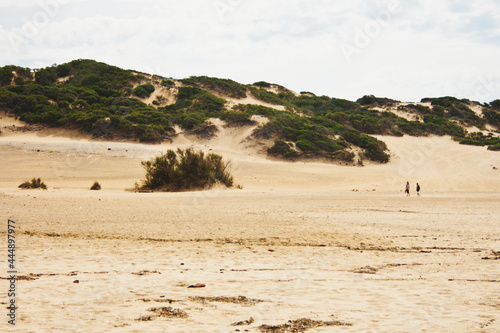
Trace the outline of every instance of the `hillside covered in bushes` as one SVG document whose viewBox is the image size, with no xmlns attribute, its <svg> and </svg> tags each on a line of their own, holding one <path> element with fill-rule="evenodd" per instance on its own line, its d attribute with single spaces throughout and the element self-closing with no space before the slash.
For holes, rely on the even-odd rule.
<svg viewBox="0 0 500 333">
<path fill-rule="evenodd" d="M 144 142 L 158 142 L 171 139 L 176 134 L 176 126 L 184 131 L 204 132 L 211 127 L 207 121 L 211 118 L 220 118 L 230 126 L 245 126 L 253 124 L 252 115 L 265 116 L 269 121 L 253 130 L 253 138 L 268 143 L 267 153 L 273 156 L 290 159 L 321 157 L 352 163 L 364 159 L 385 163 L 390 159 L 385 143 L 372 135 L 415 136 L 450 135 L 462 144 L 486 146 L 491 150 L 500 150 L 500 99 L 487 104 L 451 97 L 425 98 L 419 103 L 409 104 L 385 98 L 365 96 L 354 102 L 305 92 L 297 94 L 281 86 L 260 81 L 253 84 L 241 84 L 231 80 L 201 76 L 178 80 L 122 69 L 92 60 L 79 60 L 35 70 L 14 66 L 0 67 L 0 109 L 28 123 L 75 129 L 108 139 L 126 139 Z M 248 103 L 249 99 L 259 103 Z"/>
</svg>

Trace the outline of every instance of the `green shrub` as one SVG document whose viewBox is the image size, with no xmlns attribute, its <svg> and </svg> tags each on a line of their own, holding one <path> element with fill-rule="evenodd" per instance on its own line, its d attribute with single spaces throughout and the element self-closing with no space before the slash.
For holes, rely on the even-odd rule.
<svg viewBox="0 0 500 333">
<path fill-rule="evenodd" d="M 183 150 L 179 149 L 176 151 L 168 150 L 166 154 L 156 157 L 151 160 L 141 162 L 146 172 L 141 189 L 168 191 L 176 191 L 199 190 L 211 187 L 216 184 L 222 184 L 228 187 L 233 187 L 233 178 L 230 174 L 228 164 L 222 160 L 222 156 L 212 153 L 207 155 L 202 151 L 195 152 L 192 148 Z"/>
<path fill-rule="evenodd" d="M 248 87 L 253 96 L 254 96 L 258 99 L 271 104 L 280 105 L 293 108 L 292 104 L 288 102 L 278 95 L 274 93 L 261 88 L 257 88 L 252 86 Z"/>
<path fill-rule="evenodd" d="M 259 81 L 252 84 L 254 86 L 266 88 L 270 88 L 271 86 L 271 84 L 267 82 L 263 81 Z"/>
<path fill-rule="evenodd" d="M 388 163 L 390 158 L 390 155 L 379 149 L 367 149 L 364 154 L 367 158 L 373 161 L 379 162 L 382 163 Z"/>
<path fill-rule="evenodd" d="M 488 148 L 488 150 L 495 151 L 500 151 L 500 143 L 496 143 L 498 144 L 490 145 Z"/>
<path fill-rule="evenodd" d="M 486 145 L 483 141 L 471 139 L 472 138 L 459 138 L 455 137 L 454 139 L 458 141 L 459 141 L 460 144 L 465 145 L 481 146 L 485 146 Z"/>
<path fill-rule="evenodd" d="M 432 111 L 428 106 L 424 106 L 419 104 L 407 104 L 409 105 L 402 106 L 398 106 L 398 110 L 409 111 L 415 113 L 425 114 L 429 114 L 433 112 Z"/>
<path fill-rule="evenodd" d="M 488 123 L 500 129 L 500 112 L 493 110 L 483 110 L 483 115 L 487 122 Z M 500 99 L 499 102 L 500 104 Z M 499 108 L 500 110 L 500 105 Z"/>
<path fill-rule="evenodd" d="M 366 95 L 356 101 L 361 105 L 370 105 L 387 106 L 391 106 L 399 102 L 400 101 L 393 100 L 388 98 L 384 98 L 376 97 L 373 95 Z"/>
<path fill-rule="evenodd" d="M 10 85 L 12 80 L 14 77 L 13 70 L 12 66 L 6 66 L 0 68 L 0 87 L 3 86 Z"/>
<path fill-rule="evenodd" d="M 100 186 L 99 182 L 95 181 L 91 187 L 90 186 L 90 190 L 101 190 L 101 184 Z"/>
<path fill-rule="evenodd" d="M 204 76 L 193 76 L 189 78 L 181 80 L 182 83 L 196 87 L 207 89 L 215 92 L 219 94 L 228 96 L 234 98 L 244 98 L 247 96 L 246 91 L 246 87 L 232 80 L 228 79 L 223 79 Z"/>
<path fill-rule="evenodd" d="M 175 82 L 174 81 L 169 79 L 167 80 L 165 80 L 165 79 L 161 81 L 161 85 L 167 87 L 171 87 L 175 86 Z"/>
<path fill-rule="evenodd" d="M 292 147 L 290 144 L 282 140 L 275 140 L 274 145 L 270 148 L 268 148 L 267 153 L 271 155 L 276 156 L 283 157 L 289 159 L 297 158 L 299 156 L 298 152 L 294 149 Z"/>
<path fill-rule="evenodd" d="M 206 121 L 202 124 L 197 126 L 192 130 L 189 132 L 191 133 L 202 139 L 209 139 L 215 137 L 216 135 L 219 131 L 217 127 L 217 126 L 208 121 Z"/>
<path fill-rule="evenodd" d="M 496 109 L 499 110 L 500 110 L 500 99 L 497 99 L 491 102 L 490 103 L 491 107 Z"/>
<path fill-rule="evenodd" d="M 249 104 L 243 105 L 245 104 L 239 104 L 233 107 L 233 111 L 237 111 L 250 115 L 259 115 L 264 116 L 269 118 L 275 115 L 279 112 L 275 109 L 259 105 Z"/>
<path fill-rule="evenodd" d="M 391 157 L 384 151 L 388 149 L 385 143 L 375 138 L 359 132 L 354 130 L 346 130 L 341 136 L 348 142 L 352 143 L 357 146 L 365 149 L 364 156 L 369 159 L 375 161 L 383 163 L 387 163 Z"/>
<path fill-rule="evenodd" d="M 19 185 L 18 187 L 22 189 L 40 189 L 47 190 L 47 187 L 45 183 L 40 180 L 42 179 L 38 178 L 34 178 L 30 181 L 26 181 Z"/>
<path fill-rule="evenodd" d="M 255 121 L 251 120 L 251 115 L 246 113 L 238 112 L 225 112 L 221 114 L 220 119 L 225 121 L 229 126 L 233 126 L 236 127 L 250 125 L 255 125 L 256 123 Z"/>
<path fill-rule="evenodd" d="M 177 118 L 187 112 L 195 113 L 202 118 L 200 123 L 211 117 L 219 117 L 224 108 L 226 101 L 223 99 L 218 97 L 207 91 L 194 87 L 180 87 L 179 90 L 176 103 L 163 108 L 162 110 L 173 115 L 180 115 L 175 117 Z"/>
<path fill-rule="evenodd" d="M 140 85 L 138 86 L 132 91 L 134 95 L 139 97 L 142 98 L 147 98 L 155 91 L 155 87 L 153 85 L 149 84 L 143 84 L 145 85 Z"/>
<path fill-rule="evenodd" d="M 37 84 L 44 85 L 49 85 L 55 83 L 57 79 L 57 75 L 56 71 L 54 67 L 49 67 L 42 69 L 38 70 L 35 74 L 35 81 Z"/>
</svg>

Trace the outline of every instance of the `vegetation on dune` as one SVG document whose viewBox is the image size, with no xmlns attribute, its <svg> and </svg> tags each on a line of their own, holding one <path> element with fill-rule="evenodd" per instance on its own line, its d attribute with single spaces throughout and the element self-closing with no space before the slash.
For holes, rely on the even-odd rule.
<svg viewBox="0 0 500 333">
<path fill-rule="evenodd" d="M 392 100 L 394 99 L 375 97 L 374 95 L 366 95 L 356 101 L 359 104 L 363 106 L 367 105 L 380 106 L 393 106 L 399 103 L 400 103 L 400 101 Z"/>
<path fill-rule="evenodd" d="M 226 122 L 228 126 L 234 127 L 245 126 L 254 125 L 257 123 L 251 119 L 251 114 L 239 112 L 232 111 L 228 111 L 221 114 L 220 119 L 225 121 Z"/>
<path fill-rule="evenodd" d="M 489 146 L 489 150 L 499 150 L 494 147 L 500 144 L 500 137 L 494 137 L 490 134 L 486 135 L 480 132 L 476 132 L 470 134 L 465 137 L 455 137 L 454 139 L 460 143 L 460 144 L 480 146 Z"/>
<path fill-rule="evenodd" d="M 33 77 L 29 68 L 25 68 L 17 66 L 5 66 L 0 68 L 0 87 L 10 85 L 13 83 L 17 85 L 22 84 L 27 81 L 32 81 Z"/>
<path fill-rule="evenodd" d="M 79 60 L 35 70 L 14 66 L 0 67 L 0 109 L 5 110 L 27 122 L 78 129 L 98 137 L 135 139 L 144 142 L 158 142 L 175 135 L 174 124 L 199 136 L 214 135 L 216 127 L 207 123 L 208 118 L 220 118 L 230 126 L 256 125 L 250 117 L 257 114 L 269 118 L 268 124 L 259 126 L 254 133 L 255 137 L 274 141 L 267 154 L 288 159 L 319 156 L 353 163 L 355 156 L 350 149 L 353 145 L 362 149 L 360 157 L 384 163 L 390 159 L 385 144 L 371 135 L 415 136 L 438 135 L 450 135 L 463 144 L 486 146 L 491 150 L 497 150 L 498 139 L 491 135 L 469 134 L 465 128 L 475 126 L 482 130 L 492 127 L 500 131 L 500 99 L 485 105 L 452 97 L 425 98 L 421 101 L 431 105 L 411 104 L 403 105 L 392 99 L 367 95 L 354 102 L 306 92 L 297 95 L 284 87 L 262 81 L 249 85 L 243 85 L 231 80 L 199 76 L 181 80 L 181 87 L 172 80 L 156 76 L 147 76 L 91 60 Z M 149 106 L 142 101 L 155 91 L 155 86 L 160 85 L 176 93 L 176 102 L 161 108 L 158 103 Z M 286 111 L 257 105 L 236 105 L 227 110 L 226 100 L 217 96 L 244 98 L 249 93 L 259 100 L 270 104 L 284 107 Z M 416 120 L 411 121 L 396 115 L 390 109 L 414 115 Z M 484 115 L 478 116 L 470 107 L 482 105 Z"/>
<path fill-rule="evenodd" d="M 500 129 L 500 111 L 484 109 L 483 112 L 484 117 L 487 123 L 499 129 Z"/>
<path fill-rule="evenodd" d="M 178 124 L 183 128 L 189 130 L 201 125 L 209 118 L 218 118 L 225 110 L 225 100 L 216 96 L 205 90 L 194 87 L 180 87 L 179 90 L 176 103 L 160 109 L 163 113 L 169 116 L 172 122 Z"/>
<path fill-rule="evenodd" d="M 47 190 L 47 187 L 45 183 L 40 180 L 42 179 L 38 178 L 34 178 L 30 181 L 26 181 L 19 185 L 18 187 L 22 189 L 40 189 Z"/>
<path fill-rule="evenodd" d="M 189 78 L 181 80 L 183 84 L 196 87 L 201 88 L 218 93 L 218 94 L 234 98 L 245 98 L 247 95 L 247 88 L 243 85 L 229 79 L 223 79 L 215 78 L 204 76 L 193 76 Z"/>
<path fill-rule="evenodd" d="M 133 83 L 143 78 L 118 68 L 90 60 L 77 60 L 66 64 L 44 68 L 36 71 L 34 80 L 23 81 L 18 84 L 5 86 L 0 89 L 0 107 L 8 110 L 28 123 L 38 123 L 56 127 L 61 126 L 79 129 L 97 136 L 137 138 L 141 141 L 157 141 L 162 139 L 172 131 L 170 116 L 131 97 Z M 69 79 L 56 83 L 57 79 L 64 77 Z"/>
<path fill-rule="evenodd" d="M 490 106 L 495 109 L 498 110 L 500 110 L 500 99 L 497 99 L 495 100 L 491 102 L 490 101 Z"/>
<path fill-rule="evenodd" d="M 133 94 L 138 97 L 141 98 L 147 98 L 155 91 L 155 87 L 153 85 L 149 84 L 143 84 L 145 85 L 140 85 L 133 89 Z"/>
<path fill-rule="evenodd" d="M 438 117 L 454 120 L 465 125 L 471 126 L 484 127 L 484 120 L 482 119 L 473 111 L 466 105 L 471 102 L 468 100 L 459 100 L 454 97 L 443 97 L 441 98 L 426 98 L 422 99 L 422 102 L 430 102 L 433 107 L 432 112 L 434 114 Z"/>
<path fill-rule="evenodd" d="M 294 159 L 298 157 L 299 157 L 299 153 L 295 150 L 291 144 L 282 140 L 275 140 L 274 145 L 271 147 L 267 149 L 268 154 L 272 155 L 273 156 L 283 157 L 287 159 Z"/>
<path fill-rule="evenodd" d="M 251 85 L 258 87 L 266 88 L 270 88 L 272 85 L 270 83 L 263 81 L 259 81 L 254 83 Z"/>
<path fill-rule="evenodd" d="M 500 151 L 500 143 L 495 143 L 497 144 L 490 145 L 488 148 L 488 150 L 495 151 Z"/>
<path fill-rule="evenodd" d="M 256 98 L 267 103 L 277 105 L 281 105 L 287 107 L 293 107 L 293 104 L 292 104 L 288 102 L 280 96 L 274 93 L 262 88 L 252 87 L 254 86 L 250 86 L 248 87 L 252 95 Z"/>
<path fill-rule="evenodd" d="M 100 186 L 99 182 L 95 181 L 91 187 L 90 186 L 90 190 L 101 190 L 101 184 Z"/>
<path fill-rule="evenodd" d="M 172 150 L 168 150 L 166 154 L 156 157 L 151 160 L 141 162 L 146 172 L 145 178 L 142 185 L 138 190 L 175 191 L 200 190 L 212 187 L 217 184 L 221 184 L 229 187 L 233 187 L 233 178 L 230 173 L 229 168 L 229 163 L 223 161 L 222 156 L 212 153 L 207 155 L 202 151 L 195 151 L 191 148 L 183 150 L 179 149 L 176 151 Z"/>
</svg>

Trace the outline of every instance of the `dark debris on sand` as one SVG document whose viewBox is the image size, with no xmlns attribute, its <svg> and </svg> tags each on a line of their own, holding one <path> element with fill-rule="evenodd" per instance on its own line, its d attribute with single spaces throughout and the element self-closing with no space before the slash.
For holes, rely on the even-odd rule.
<svg viewBox="0 0 500 333">
<path fill-rule="evenodd" d="M 136 320 L 138 321 L 151 321 L 157 318 L 187 318 L 188 314 L 184 311 L 180 309 L 175 309 L 171 307 L 161 307 L 157 308 L 152 308 L 148 309 L 149 312 L 153 312 L 153 315 L 150 315 L 142 316 Z"/>
<path fill-rule="evenodd" d="M 289 321 L 285 324 L 274 326 L 276 325 L 260 325 L 259 330 L 263 333 L 301 333 L 313 328 L 319 327 L 332 326 L 352 326 L 352 324 L 339 321 L 327 321 L 329 322 L 321 321 L 316 321 L 309 319 L 302 318 L 294 321 Z"/>
<path fill-rule="evenodd" d="M 253 317 L 249 317 L 251 318 L 248 320 L 240 321 L 232 324 L 231 326 L 246 326 L 250 325 L 254 323 L 254 321 Z"/>
<path fill-rule="evenodd" d="M 500 251 L 492 251 L 492 252 L 491 256 L 481 258 L 483 259 L 481 260 L 500 260 Z"/>
<path fill-rule="evenodd" d="M 226 296 L 218 297 L 199 297 L 197 296 L 188 298 L 192 301 L 204 303 L 209 302 L 214 302 L 227 303 L 238 304 L 246 306 L 251 306 L 260 303 L 265 302 L 262 300 L 254 299 L 250 299 L 244 296 L 232 297 L 224 297 Z"/>
</svg>

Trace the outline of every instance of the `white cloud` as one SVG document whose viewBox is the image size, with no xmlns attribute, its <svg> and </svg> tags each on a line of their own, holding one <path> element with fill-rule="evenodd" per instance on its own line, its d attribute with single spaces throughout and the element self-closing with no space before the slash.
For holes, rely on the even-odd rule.
<svg viewBox="0 0 500 333">
<path fill-rule="evenodd" d="M 454 95 L 461 97 L 486 96 L 475 92 L 487 76 L 491 82 L 490 88 L 500 81 L 500 71 L 495 64 L 500 54 L 500 4 L 492 0 L 469 1 L 459 0 L 416 0 L 400 2 L 401 11 L 387 16 L 387 10 L 398 0 L 326 0 L 311 2 L 303 0 L 236 0 L 136 1 L 126 0 L 118 1 L 43 0 L 46 5 L 58 1 L 62 5 L 50 12 L 35 1 L 1 1 L 0 65 L 15 63 L 23 66 L 38 67 L 80 58 L 91 58 L 122 67 L 180 77 L 192 75 L 208 75 L 231 78 L 244 83 L 264 80 L 279 83 L 295 90 L 307 90 L 336 97 L 355 99 L 365 94 L 377 94 L 404 100 L 415 100 L 432 95 Z M 348 63 L 340 48 L 343 43 L 352 45 L 358 49 Z M 360 32 L 370 37 L 361 45 L 355 44 Z M 41 18 L 44 12 L 49 18 L 46 22 L 33 20 L 37 13 Z M 500 92 L 489 89 L 491 100 L 499 98 Z M 19 37 L 17 48 L 12 48 L 12 36 Z M 37 28 L 28 35 L 30 22 Z"/>
</svg>

